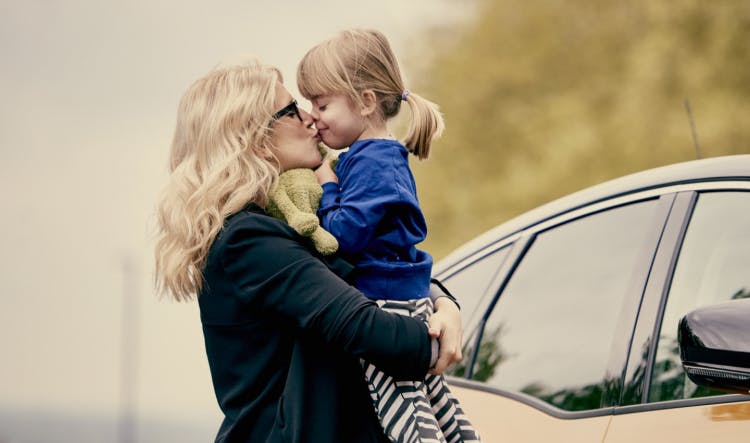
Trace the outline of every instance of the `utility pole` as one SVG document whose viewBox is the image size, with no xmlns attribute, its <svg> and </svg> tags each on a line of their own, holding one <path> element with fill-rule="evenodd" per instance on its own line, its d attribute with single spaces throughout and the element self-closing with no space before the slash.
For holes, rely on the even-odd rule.
<svg viewBox="0 0 750 443">
<path fill-rule="evenodd" d="M 123 278 L 123 288 L 121 312 L 121 321 L 122 329 L 121 333 L 120 372 L 120 413 L 117 432 L 117 443 L 136 443 L 136 408 L 138 383 L 139 323 L 139 297 L 137 271 L 132 254 L 126 252 L 121 259 L 121 266 Z"/>
</svg>

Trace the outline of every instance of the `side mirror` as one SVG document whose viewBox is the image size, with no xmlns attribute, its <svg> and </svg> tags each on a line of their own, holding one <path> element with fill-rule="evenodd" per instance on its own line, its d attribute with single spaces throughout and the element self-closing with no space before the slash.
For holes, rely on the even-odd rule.
<svg viewBox="0 0 750 443">
<path fill-rule="evenodd" d="M 750 299 L 743 299 L 696 309 L 683 317 L 679 323 L 678 336 L 682 365 L 688 377 L 698 385 L 731 393 L 750 394 Z"/>
</svg>

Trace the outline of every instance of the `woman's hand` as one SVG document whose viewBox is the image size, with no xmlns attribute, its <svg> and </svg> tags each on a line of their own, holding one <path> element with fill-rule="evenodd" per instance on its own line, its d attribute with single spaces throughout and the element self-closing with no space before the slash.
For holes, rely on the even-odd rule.
<svg viewBox="0 0 750 443">
<path fill-rule="evenodd" d="M 439 297 L 434 303 L 434 314 L 428 319 L 430 336 L 438 338 L 440 345 L 439 357 L 435 365 L 430 369 L 429 373 L 439 375 L 452 364 L 458 362 L 462 359 L 461 347 L 462 343 L 462 336 L 460 312 L 457 305 L 447 297 Z"/>
<path fill-rule="evenodd" d="M 331 166 L 329 158 L 325 158 L 322 164 L 314 171 L 319 184 L 324 184 L 329 182 L 338 183 L 338 179 L 336 175 Z"/>
</svg>

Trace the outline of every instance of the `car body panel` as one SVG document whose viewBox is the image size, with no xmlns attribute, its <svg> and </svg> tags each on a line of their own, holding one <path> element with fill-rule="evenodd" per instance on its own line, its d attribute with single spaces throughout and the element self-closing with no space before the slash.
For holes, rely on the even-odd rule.
<svg viewBox="0 0 750 443">
<path fill-rule="evenodd" d="M 510 442 L 535 442 L 566 441 L 583 443 L 592 442 L 601 442 L 606 434 L 608 425 L 611 419 L 610 415 L 571 419 L 563 419 L 551 416 L 542 411 L 513 399 L 490 393 L 451 384 L 451 391 L 459 398 L 463 409 L 485 443 L 505 441 Z"/>
<path fill-rule="evenodd" d="M 686 407 L 679 407 L 616 415 L 612 419 L 606 438 L 605 443 L 621 443 L 656 441 L 703 442 L 713 442 L 732 443 L 747 442 L 750 437 L 750 401 L 735 403 L 701 405 Z"/>
</svg>

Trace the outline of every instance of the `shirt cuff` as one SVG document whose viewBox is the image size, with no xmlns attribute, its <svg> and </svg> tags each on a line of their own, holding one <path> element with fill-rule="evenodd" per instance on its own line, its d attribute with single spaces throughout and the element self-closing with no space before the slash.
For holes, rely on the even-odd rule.
<svg viewBox="0 0 750 443">
<path fill-rule="evenodd" d="M 430 368 L 433 368 L 437 362 L 439 354 L 439 343 L 437 339 L 435 338 L 431 338 L 431 349 Z"/>
<path fill-rule="evenodd" d="M 430 285 L 429 296 L 433 304 L 434 305 L 438 298 L 442 297 L 446 297 L 450 299 L 458 308 L 460 311 L 460 305 L 455 297 L 445 288 L 440 281 L 434 278 L 429 279 L 431 283 Z"/>
</svg>

